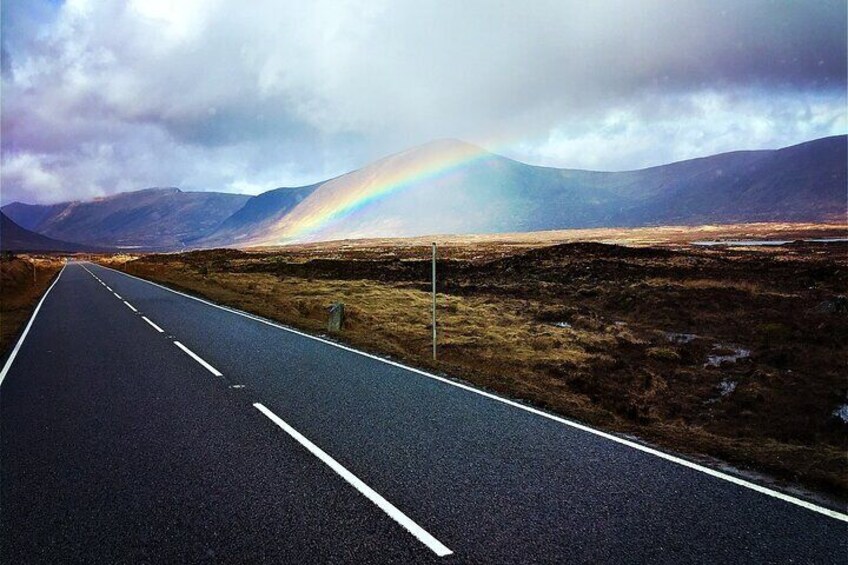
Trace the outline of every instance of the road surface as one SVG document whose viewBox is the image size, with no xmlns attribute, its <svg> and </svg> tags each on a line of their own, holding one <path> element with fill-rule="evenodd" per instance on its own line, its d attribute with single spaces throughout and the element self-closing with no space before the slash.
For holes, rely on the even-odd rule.
<svg viewBox="0 0 848 565">
<path fill-rule="evenodd" d="M 848 554 L 846 514 L 813 505 L 467 387 L 225 309 L 97 265 L 70 262 L 46 295 L 0 376 L 0 562 L 285 562 L 592 563 L 751 562 L 844 563 Z"/>
</svg>

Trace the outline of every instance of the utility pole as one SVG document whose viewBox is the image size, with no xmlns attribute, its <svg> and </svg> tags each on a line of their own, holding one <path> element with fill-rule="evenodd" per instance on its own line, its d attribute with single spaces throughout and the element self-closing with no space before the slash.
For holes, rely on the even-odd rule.
<svg viewBox="0 0 848 565">
<path fill-rule="evenodd" d="M 434 241 L 432 247 L 432 340 L 433 356 L 434 362 L 437 358 L 437 325 L 436 310 L 436 262 L 437 250 L 436 243 Z"/>
</svg>

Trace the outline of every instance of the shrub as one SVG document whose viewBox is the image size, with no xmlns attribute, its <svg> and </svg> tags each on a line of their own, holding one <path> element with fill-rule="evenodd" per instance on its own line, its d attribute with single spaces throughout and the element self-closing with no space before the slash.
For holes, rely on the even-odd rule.
<svg viewBox="0 0 848 565">
<path fill-rule="evenodd" d="M 666 361 L 680 361 L 680 355 L 673 349 L 669 347 L 654 347 L 648 349 L 647 352 L 648 357 L 659 360 Z"/>
</svg>

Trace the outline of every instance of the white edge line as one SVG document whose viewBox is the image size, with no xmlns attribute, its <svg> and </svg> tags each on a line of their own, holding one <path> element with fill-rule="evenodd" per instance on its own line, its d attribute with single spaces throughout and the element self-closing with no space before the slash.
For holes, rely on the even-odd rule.
<svg viewBox="0 0 848 565">
<path fill-rule="evenodd" d="M 259 402 L 252 405 L 324 463 L 394 520 L 440 557 L 449 555 L 453 552 L 402 512 L 333 458 Z"/>
<path fill-rule="evenodd" d="M 138 312 L 138 310 L 133 306 L 125 300 L 124 299 L 123 303 L 134 312 Z"/>
<path fill-rule="evenodd" d="M 147 317 L 142 315 L 142 319 L 150 325 L 156 330 L 160 333 L 164 333 L 164 330 Z"/>
<path fill-rule="evenodd" d="M 41 307 L 47 297 L 60 278 L 67 264 L 67 262 L 63 266 L 56 278 L 41 298 L 36 307 L 17 343 L 6 361 L 0 374 L 0 386 L 1 386 L 8 372 L 32 326 Z"/>
<path fill-rule="evenodd" d="M 204 299 L 181 292 L 152 281 L 100 265 L 101 267 L 131 278 L 156 286 L 162 289 L 228 312 L 242 316 L 267 325 L 342 349 L 445 383 L 557 422 L 565 425 L 615 442 L 711 476 L 803 508 L 842 521 L 848 523 L 848 514 L 841 513 L 728 474 L 623 438 L 540 410 L 437 375 L 362 351 L 291 328 L 236 309 L 220 305 Z"/>
<path fill-rule="evenodd" d="M 175 340 L 173 343 L 214 375 L 218 377 L 222 377 L 224 375 L 180 342 Z"/>
</svg>

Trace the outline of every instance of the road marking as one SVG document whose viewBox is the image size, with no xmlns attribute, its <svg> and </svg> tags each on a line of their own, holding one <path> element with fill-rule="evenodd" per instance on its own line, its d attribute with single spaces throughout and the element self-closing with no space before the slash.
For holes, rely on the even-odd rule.
<svg viewBox="0 0 848 565">
<path fill-rule="evenodd" d="M 112 293 L 119 299 L 123 300 L 121 296 L 115 292 Z"/>
<path fill-rule="evenodd" d="M 134 312 L 138 312 L 138 310 L 129 303 L 128 302 L 124 300 L 123 303 Z"/>
<path fill-rule="evenodd" d="M 164 330 L 147 317 L 142 315 L 142 319 L 145 321 L 160 333 L 164 333 Z"/>
<path fill-rule="evenodd" d="M 111 287 L 107 286 L 109 285 L 104 285 L 108 291 L 109 290 L 111 293 L 112 291 Z"/>
<path fill-rule="evenodd" d="M 178 341 L 173 341 L 174 344 L 181 349 L 214 375 L 218 377 L 222 377 L 224 375 L 221 373 L 211 365 L 181 343 Z"/>
<path fill-rule="evenodd" d="M 269 326 L 382 362 L 473 393 L 533 414 L 640 451 L 753 491 L 844 522 L 848 522 L 848 514 L 826 508 L 821 506 L 743 479 L 658 450 L 653 448 L 526 405 L 434 374 L 365 352 L 285 326 L 281 324 L 229 307 L 223 306 L 201 298 L 184 293 L 145 279 L 106 267 L 102 267 L 117 273 L 146 283 L 224 311 L 244 317 Z"/>
<path fill-rule="evenodd" d="M 321 449 L 260 403 L 256 403 L 252 405 L 324 463 L 371 501 L 440 557 L 452 554 L 453 552 L 388 501 Z"/>
<path fill-rule="evenodd" d="M 41 298 L 36 307 L 25 328 L 3 367 L 2 371 L 0 371 L 0 386 L 1 386 L 10 368 L 30 330 L 32 325 L 44 302 L 47 297 L 60 278 L 67 264 L 67 261 L 53 282 Z"/>
</svg>

